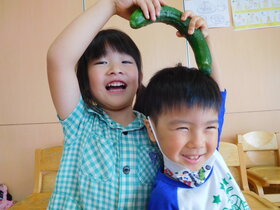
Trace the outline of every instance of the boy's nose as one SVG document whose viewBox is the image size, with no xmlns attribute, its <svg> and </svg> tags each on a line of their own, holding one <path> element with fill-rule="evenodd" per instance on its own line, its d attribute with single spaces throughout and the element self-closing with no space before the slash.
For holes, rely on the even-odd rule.
<svg viewBox="0 0 280 210">
<path fill-rule="evenodd" d="M 191 149 L 203 147 L 205 143 L 205 141 L 204 136 L 198 133 L 193 133 L 195 134 L 192 134 L 190 139 L 187 144 L 187 147 L 191 148 Z"/>
</svg>

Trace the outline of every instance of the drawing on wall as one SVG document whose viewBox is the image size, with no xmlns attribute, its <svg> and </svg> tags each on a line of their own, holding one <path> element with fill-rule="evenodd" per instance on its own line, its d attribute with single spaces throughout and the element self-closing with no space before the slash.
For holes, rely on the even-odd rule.
<svg viewBox="0 0 280 210">
<path fill-rule="evenodd" d="M 191 10 L 195 12 L 195 14 L 203 17 L 206 19 L 209 28 L 214 27 L 226 27 L 230 26 L 230 22 L 228 6 L 228 1 L 222 0 L 184 0 L 184 9 L 187 10 Z"/>
<path fill-rule="evenodd" d="M 269 27 L 273 27 L 280 26 L 280 0 L 231 0 L 232 7 L 232 11 L 234 24 L 234 28 L 237 30 L 251 29 Z"/>
</svg>

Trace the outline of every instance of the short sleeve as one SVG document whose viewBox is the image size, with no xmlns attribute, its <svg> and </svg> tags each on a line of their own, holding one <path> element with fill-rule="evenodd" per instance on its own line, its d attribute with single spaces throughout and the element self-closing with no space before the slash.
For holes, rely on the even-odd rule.
<svg viewBox="0 0 280 210">
<path fill-rule="evenodd" d="M 88 115 L 87 107 L 82 98 L 80 98 L 79 102 L 72 113 L 64 120 L 60 120 L 59 118 L 59 122 L 62 124 L 64 136 L 64 145 L 66 146 L 68 145 L 79 138 L 80 134 L 81 134 L 84 127 L 84 123 Z"/>
</svg>

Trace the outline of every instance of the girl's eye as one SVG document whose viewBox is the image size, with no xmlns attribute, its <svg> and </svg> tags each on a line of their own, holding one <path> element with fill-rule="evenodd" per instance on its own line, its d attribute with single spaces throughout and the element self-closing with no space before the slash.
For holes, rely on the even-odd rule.
<svg viewBox="0 0 280 210">
<path fill-rule="evenodd" d="M 128 60 L 125 60 L 121 62 L 124 64 L 133 64 L 133 62 Z"/>
<path fill-rule="evenodd" d="M 103 65 L 109 63 L 106 61 L 98 61 L 93 64 L 95 65 Z"/>
</svg>

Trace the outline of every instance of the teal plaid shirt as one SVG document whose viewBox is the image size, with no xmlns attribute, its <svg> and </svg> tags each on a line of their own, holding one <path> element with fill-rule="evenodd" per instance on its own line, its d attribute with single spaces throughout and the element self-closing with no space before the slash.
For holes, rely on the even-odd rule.
<svg viewBox="0 0 280 210">
<path fill-rule="evenodd" d="M 65 120 L 61 122 L 65 136 L 64 145 L 64 149 L 58 174 L 56 180 L 56 185 L 49 203 L 48 209 L 91 209 L 140 209 L 142 210 L 147 208 L 152 185 L 157 172 L 162 165 L 161 157 L 156 145 L 149 140 L 143 121 L 145 116 L 135 111 L 136 118 L 132 123 L 125 127 L 112 120 L 101 108 L 97 107 L 89 109 L 81 98 L 79 103 L 71 115 Z"/>
</svg>

